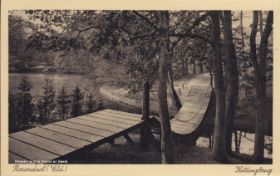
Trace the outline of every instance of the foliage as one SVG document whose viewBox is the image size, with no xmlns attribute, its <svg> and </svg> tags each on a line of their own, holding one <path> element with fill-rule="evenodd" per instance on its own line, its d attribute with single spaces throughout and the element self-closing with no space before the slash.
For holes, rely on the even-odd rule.
<svg viewBox="0 0 280 176">
<path fill-rule="evenodd" d="M 27 93 L 31 90 L 32 86 L 32 84 L 28 79 L 26 76 L 24 77 L 23 77 L 19 85 L 18 89 L 19 89 L 21 93 Z"/>
<path fill-rule="evenodd" d="M 60 110 L 60 116 L 62 120 L 65 118 L 65 114 L 67 114 L 69 107 L 70 102 L 71 104 L 71 100 L 69 99 L 70 97 L 71 96 L 67 94 L 67 90 L 66 90 L 65 86 L 62 86 L 62 87 L 57 96 L 57 101 L 60 107 L 59 106 Z"/>
<path fill-rule="evenodd" d="M 32 86 L 31 82 L 26 78 L 28 77 L 23 77 L 18 87 L 19 93 L 16 95 L 9 94 L 9 130 L 10 132 L 19 130 L 24 129 L 30 126 L 31 122 L 34 121 L 33 116 L 33 110 L 32 95 L 30 94 L 30 90 Z"/>
<path fill-rule="evenodd" d="M 71 113 L 73 117 L 75 117 L 81 115 L 83 113 L 82 110 L 82 102 L 83 98 L 84 98 L 82 93 L 79 87 L 80 86 L 76 86 L 76 87 L 73 92 L 72 97 L 72 111 Z"/>
<path fill-rule="evenodd" d="M 20 17 L 12 15 L 9 15 L 9 51 L 9 55 L 16 56 L 17 56 L 21 53 L 24 48 L 24 40 L 25 36 L 24 25 L 24 20 Z"/>
<path fill-rule="evenodd" d="M 87 107 L 87 113 L 92 113 L 96 107 L 96 101 L 94 99 L 92 94 L 88 94 L 87 97 L 87 103 L 86 101 Z"/>
<path fill-rule="evenodd" d="M 45 79 L 45 84 L 42 88 L 44 91 L 44 95 L 42 97 L 42 102 L 41 107 L 43 111 L 42 123 L 44 123 L 47 121 L 45 120 L 50 120 L 51 116 L 51 112 L 55 109 L 56 104 L 55 103 L 55 92 L 53 88 L 52 81 L 49 79 Z"/>
<path fill-rule="evenodd" d="M 18 112 L 19 112 L 17 104 L 17 99 L 15 95 L 11 94 L 9 94 L 9 133 L 17 131 L 19 128 L 20 130 L 19 123 L 19 116 Z"/>
<path fill-rule="evenodd" d="M 141 90 L 143 82 L 147 80 L 152 85 L 157 78 L 158 60 L 159 46 L 158 48 L 160 31 L 157 26 L 158 24 L 158 11 L 110 11 L 76 10 L 72 11 L 64 10 L 29 10 L 24 12 L 33 20 L 37 20 L 41 22 L 37 27 L 36 33 L 29 39 L 30 45 L 44 51 L 49 50 L 63 52 L 62 57 L 67 57 L 68 53 L 75 51 L 84 50 L 90 51 L 92 57 L 87 57 L 86 61 L 94 57 L 99 57 L 120 64 L 127 74 L 122 79 L 118 79 L 119 82 L 127 87 L 132 94 Z M 171 11 L 170 30 L 170 37 L 172 48 L 178 44 L 184 37 L 198 37 L 191 35 L 192 31 L 201 35 L 199 38 L 207 37 L 207 32 L 201 32 L 210 27 L 208 21 L 202 22 L 205 17 L 202 11 L 179 11 Z M 87 64 L 90 62 L 83 61 L 77 64 L 91 75 L 90 66 L 94 72 L 96 66 L 93 64 Z M 197 18 L 198 20 L 192 21 Z"/>
</svg>

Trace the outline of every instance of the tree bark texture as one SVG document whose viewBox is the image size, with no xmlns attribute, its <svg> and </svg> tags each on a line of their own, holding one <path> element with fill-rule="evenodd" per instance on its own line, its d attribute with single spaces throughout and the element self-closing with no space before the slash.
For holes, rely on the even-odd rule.
<svg viewBox="0 0 280 176">
<path fill-rule="evenodd" d="M 213 11 L 212 13 L 211 11 L 212 29 L 213 53 L 213 66 L 214 80 L 216 99 L 216 110 L 214 127 L 213 146 L 213 158 L 218 161 L 222 161 L 222 162 L 226 160 L 226 148 L 225 142 L 226 138 L 225 117 L 225 91 L 223 77 L 222 55 L 221 52 L 220 30 L 220 18 L 219 20 L 220 12 L 218 11 Z"/>
<path fill-rule="evenodd" d="M 259 16 L 260 22 L 259 26 L 260 24 L 260 33 L 262 36 L 263 30 L 263 15 L 262 11 L 259 11 Z"/>
<path fill-rule="evenodd" d="M 254 155 L 254 161 L 257 163 L 262 163 L 264 158 L 264 143 L 265 127 L 266 103 L 266 65 L 267 57 L 268 43 L 268 39 L 270 35 L 272 30 L 273 17 L 273 13 L 271 10 L 268 14 L 265 27 L 262 34 L 259 49 L 259 60 L 256 53 L 256 38 L 258 23 L 258 12 L 254 10 L 253 15 L 253 21 L 251 33 L 250 38 L 250 48 L 251 46 L 250 56 L 252 60 L 254 65 L 255 75 L 256 100 L 257 108 L 256 125 L 255 132 Z"/>
<path fill-rule="evenodd" d="M 170 57 L 168 65 L 168 80 L 171 91 L 171 96 L 173 105 L 175 105 L 177 109 L 180 109 L 182 106 L 181 102 L 175 89 L 174 86 L 173 74 L 172 63 L 171 57 Z"/>
<path fill-rule="evenodd" d="M 170 57 L 169 54 L 169 33 L 168 35 L 169 29 L 169 15 L 168 11 L 160 11 L 159 14 L 159 31 L 160 43 L 159 64 L 159 86 L 158 90 L 159 108 L 159 113 L 161 128 L 161 147 L 162 159 L 162 163 L 173 163 L 172 148 L 171 133 L 171 129 L 169 117 L 168 113 L 167 94 L 168 69 L 168 61 Z"/>
<path fill-rule="evenodd" d="M 240 27 L 241 39 L 242 47 L 242 51 L 245 52 L 245 41 L 244 37 L 243 24 L 243 11 L 241 11 L 240 16 Z"/>
<path fill-rule="evenodd" d="M 234 122 L 235 110 L 238 99 L 239 89 L 238 64 L 237 66 L 237 63 L 236 54 L 233 42 L 232 27 L 232 22 L 231 11 L 224 11 L 223 14 L 223 24 L 224 28 L 223 32 L 224 36 L 225 60 L 226 76 L 227 83 L 226 90 L 226 131 L 227 129 L 226 136 L 226 149 L 228 153 L 231 153 L 232 137 L 233 130 L 234 126 Z"/>
</svg>

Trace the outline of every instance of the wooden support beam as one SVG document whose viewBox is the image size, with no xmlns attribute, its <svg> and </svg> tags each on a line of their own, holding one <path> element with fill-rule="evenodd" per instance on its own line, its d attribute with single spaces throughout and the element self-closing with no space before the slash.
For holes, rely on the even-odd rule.
<svg viewBox="0 0 280 176">
<path fill-rule="evenodd" d="M 235 144 L 235 150 L 238 154 L 239 153 L 238 142 L 238 137 L 236 129 L 234 132 Z"/>
<path fill-rule="evenodd" d="M 159 151 L 161 151 L 160 141 L 157 141 L 155 137 L 151 131 L 148 132 L 148 133 L 151 141 L 156 149 Z"/>
<path fill-rule="evenodd" d="M 110 139 L 112 140 L 108 141 L 109 144 L 114 145 L 115 145 L 115 140 L 114 139 Z"/>
<path fill-rule="evenodd" d="M 127 141 L 128 142 L 132 144 L 134 144 L 134 142 L 130 136 L 126 133 L 123 135 Z"/>
<path fill-rule="evenodd" d="M 149 126 L 148 124 L 150 111 L 149 106 L 149 97 L 150 89 L 149 82 L 147 81 L 145 81 L 143 85 L 143 101 L 142 114 L 142 118 L 143 122 L 140 129 L 141 136 L 140 139 L 140 146 L 143 150 L 147 150 L 149 147 L 149 136 L 148 134 L 149 130 Z"/>
<path fill-rule="evenodd" d="M 212 146 L 212 137 L 211 133 L 208 137 L 209 141 L 209 146 L 208 146 L 211 150 Z"/>
</svg>

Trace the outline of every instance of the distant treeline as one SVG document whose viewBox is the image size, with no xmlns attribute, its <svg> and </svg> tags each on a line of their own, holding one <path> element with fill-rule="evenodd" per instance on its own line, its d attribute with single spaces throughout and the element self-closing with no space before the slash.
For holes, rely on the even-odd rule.
<svg viewBox="0 0 280 176">
<path fill-rule="evenodd" d="M 61 88 L 57 93 L 54 90 L 52 82 L 50 79 L 46 79 L 43 88 L 43 96 L 32 96 L 30 92 L 32 88 L 32 84 L 27 77 L 23 77 L 21 81 L 18 86 L 19 93 L 13 94 L 9 93 L 9 133 L 27 129 L 35 126 L 49 123 L 54 121 L 63 120 L 67 118 L 75 117 L 83 114 L 90 113 L 103 108 L 103 104 L 101 100 L 95 100 L 94 96 L 90 93 L 86 95 L 81 90 L 77 85 L 73 91 L 74 92 L 68 93 L 67 87 L 63 86 Z"/>
</svg>

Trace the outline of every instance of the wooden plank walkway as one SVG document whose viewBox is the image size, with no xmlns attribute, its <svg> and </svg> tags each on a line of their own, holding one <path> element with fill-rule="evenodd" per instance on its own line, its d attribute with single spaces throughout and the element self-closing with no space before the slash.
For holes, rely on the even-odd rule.
<svg viewBox="0 0 280 176">
<path fill-rule="evenodd" d="M 171 129 L 174 134 L 183 135 L 185 136 L 194 133 L 202 123 L 203 120 L 205 119 L 207 110 L 209 106 L 210 101 L 212 92 L 212 88 L 209 83 L 209 76 L 204 74 L 199 76 L 193 81 L 191 81 L 189 87 L 185 89 L 181 90 L 180 101 L 181 99 L 182 105 L 181 109 L 177 112 L 175 116 L 171 121 Z"/>
<path fill-rule="evenodd" d="M 13 133 L 9 135 L 9 162 L 14 163 L 18 160 L 54 160 L 80 150 L 90 147 L 96 147 L 104 143 L 109 142 L 116 138 L 126 134 L 134 129 L 139 128 L 142 122 L 141 118 L 142 115 L 118 111 L 109 109 L 104 110 L 65 120 L 19 132 Z"/>
<path fill-rule="evenodd" d="M 61 158 L 78 151 L 85 149 L 92 149 L 107 142 L 110 142 L 116 138 L 122 136 L 127 137 L 127 133 L 141 126 L 142 124 L 141 115 L 108 109 L 57 122 L 26 130 L 10 134 L 9 137 L 9 162 L 14 164 L 18 160 L 52 160 Z M 209 107 L 212 91 L 212 89 L 209 84 L 209 75 L 203 74 L 188 82 L 187 86 L 182 85 L 182 90 L 180 90 L 180 99 L 182 103 L 182 107 L 171 121 L 171 129 L 174 134 L 181 136 L 185 139 L 189 136 L 195 133 L 201 129 L 202 124 L 205 119 Z"/>
</svg>

